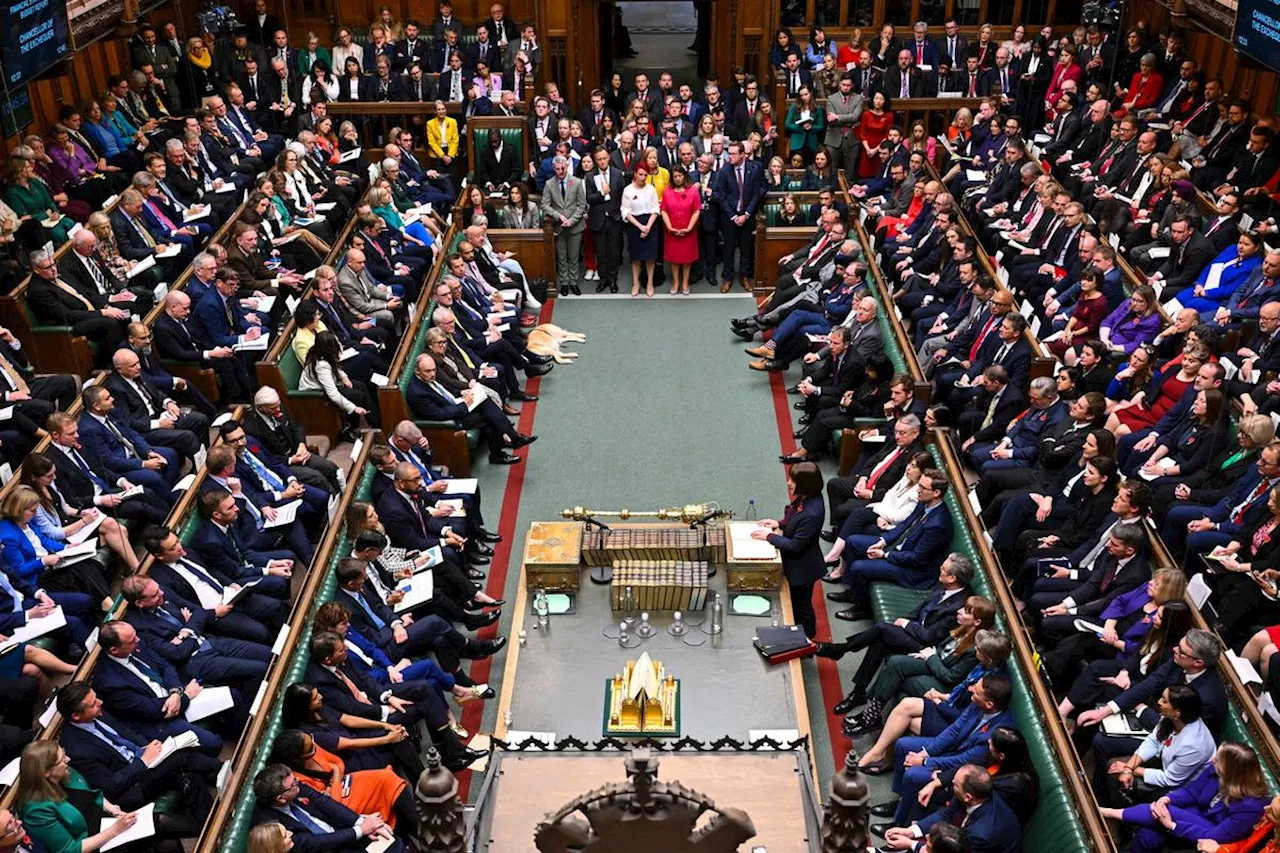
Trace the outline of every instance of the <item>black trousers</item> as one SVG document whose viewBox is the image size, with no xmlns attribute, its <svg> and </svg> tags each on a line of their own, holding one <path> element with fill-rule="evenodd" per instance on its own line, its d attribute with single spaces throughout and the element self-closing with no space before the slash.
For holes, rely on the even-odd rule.
<svg viewBox="0 0 1280 853">
<path fill-rule="evenodd" d="M 792 608 L 795 624 L 800 626 L 808 638 L 812 639 L 816 634 L 816 614 L 813 604 L 813 596 L 816 580 L 801 584 L 789 584 L 789 590 L 792 602 Z"/>
<path fill-rule="evenodd" d="M 754 279 L 755 218 L 749 216 L 741 226 L 737 225 L 730 219 L 722 223 L 722 233 L 724 250 L 722 279 L 732 284 L 739 276 L 745 280 Z"/>
<path fill-rule="evenodd" d="M 597 260 L 600 283 L 606 285 L 615 285 L 617 281 L 618 271 L 622 261 L 622 225 L 620 221 L 606 218 L 604 228 L 591 230 Z"/>
</svg>

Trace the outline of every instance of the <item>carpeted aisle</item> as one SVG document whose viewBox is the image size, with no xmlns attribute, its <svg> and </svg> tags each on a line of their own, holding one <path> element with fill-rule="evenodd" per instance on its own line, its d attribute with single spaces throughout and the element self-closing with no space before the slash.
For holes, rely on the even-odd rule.
<svg viewBox="0 0 1280 853">
<path fill-rule="evenodd" d="M 542 317 L 568 330 L 586 334 L 588 343 L 565 346 L 582 354 L 577 363 L 557 366 L 537 387 L 541 401 L 525 405 L 519 428 L 541 436 L 528 450 L 526 463 L 509 468 L 478 464 L 490 527 L 512 532 L 491 568 L 490 592 L 514 601 L 525 534 L 532 521 L 557 519 L 562 509 L 576 505 L 600 509 L 644 510 L 712 499 L 742 515 L 754 497 L 761 517 L 779 517 L 786 501 L 784 468 L 776 461 L 780 449 L 779 420 L 785 418 L 789 450 L 790 401 L 768 376 L 746 369 L 747 358 L 729 336 L 728 319 L 751 312 L 751 303 L 745 293 L 729 297 L 705 294 L 703 298 L 568 297 L 557 300 Z M 803 662 L 820 784 L 825 791 L 834 765 L 824 694 L 816 660 Z M 471 731 L 493 731 L 498 702 L 485 702 L 482 720 L 469 720 Z M 491 660 L 487 680 L 500 693 L 505 653 Z M 829 662 L 824 677 L 829 695 L 838 676 Z M 846 679 L 857 660 L 845 660 L 839 667 Z M 505 612 L 499 627 L 507 635 L 512 614 Z M 881 802 L 880 780 L 873 780 L 873 801 Z M 836 633 L 850 626 L 836 622 Z"/>
</svg>

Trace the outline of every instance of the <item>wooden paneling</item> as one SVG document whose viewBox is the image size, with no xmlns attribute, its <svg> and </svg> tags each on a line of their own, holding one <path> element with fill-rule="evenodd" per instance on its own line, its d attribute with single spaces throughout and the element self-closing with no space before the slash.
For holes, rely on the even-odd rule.
<svg viewBox="0 0 1280 853">
<path fill-rule="evenodd" d="M 1131 24 L 1141 19 L 1146 20 L 1152 33 L 1171 27 L 1183 31 L 1186 37 L 1188 56 L 1196 61 L 1207 77 L 1221 79 L 1227 92 L 1245 99 L 1258 116 L 1275 113 L 1280 92 L 1280 75 L 1268 69 L 1239 53 L 1229 40 L 1203 29 L 1193 21 L 1186 18 L 1174 18 L 1169 9 L 1155 0 L 1131 0 L 1127 22 Z"/>
<path fill-rule="evenodd" d="M 35 123 L 23 133 L 45 133 L 57 120 L 58 109 L 65 104 L 80 105 L 106 90 L 108 77 L 129 70 L 127 47 L 123 39 L 102 39 L 75 53 L 69 61 L 62 66 L 64 73 L 32 83 L 29 88 Z M 5 140 L 6 148 L 12 148 L 20 140 L 11 137 Z"/>
</svg>

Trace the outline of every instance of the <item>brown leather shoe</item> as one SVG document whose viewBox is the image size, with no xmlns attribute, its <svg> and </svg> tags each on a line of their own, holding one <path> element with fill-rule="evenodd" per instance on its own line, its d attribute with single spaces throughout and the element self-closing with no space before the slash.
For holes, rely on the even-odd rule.
<svg viewBox="0 0 1280 853">
<path fill-rule="evenodd" d="M 720 293 L 728 293 L 732 288 L 731 282 L 727 281 L 723 281 L 720 287 Z"/>
<path fill-rule="evenodd" d="M 772 348 L 765 346 L 761 346 L 745 350 L 746 353 L 753 356 L 766 359 L 770 358 L 774 355 L 774 351 Z"/>
<path fill-rule="evenodd" d="M 769 360 L 759 360 L 750 363 L 749 367 L 754 370 L 761 371 L 769 371 Z"/>
<path fill-rule="evenodd" d="M 745 279 L 741 282 L 745 292 L 752 293 L 754 289 L 754 282 Z"/>
</svg>

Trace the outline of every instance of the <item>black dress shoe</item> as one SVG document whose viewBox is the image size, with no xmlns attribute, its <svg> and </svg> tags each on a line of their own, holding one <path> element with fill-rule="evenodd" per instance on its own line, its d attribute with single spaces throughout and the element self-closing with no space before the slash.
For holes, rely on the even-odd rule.
<svg viewBox="0 0 1280 853">
<path fill-rule="evenodd" d="M 793 436 L 797 439 L 801 439 L 807 435 L 808 431 L 808 426 L 803 426 L 793 431 Z"/>
<path fill-rule="evenodd" d="M 530 435 L 518 434 L 511 445 L 514 450 L 531 444 L 538 440 L 538 435 Z"/>
<path fill-rule="evenodd" d="M 780 455 L 779 460 L 784 464 L 796 464 L 805 461 L 806 457 L 795 455 Z"/>
<path fill-rule="evenodd" d="M 800 389 L 798 384 L 792 386 L 787 389 L 788 394 L 796 395 L 801 393 Z"/>
<path fill-rule="evenodd" d="M 812 414 L 806 412 L 798 418 L 798 424 L 802 426 L 807 426 L 811 424 L 813 419 Z"/>
<path fill-rule="evenodd" d="M 478 531 L 476 538 L 486 543 L 495 544 L 501 542 L 503 538 L 500 534 L 482 529 Z"/>
<path fill-rule="evenodd" d="M 838 715 L 844 716 L 859 707 L 866 704 L 867 698 L 864 690 L 860 688 L 856 688 L 832 708 L 833 712 Z"/>
<path fill-rule="evenodd" d="M 482 580 L 486 577 L 484 572 L 476 568 L 468 567 L 466 570 L 467 578 L 477 581 Z"/>
<path fill-rule="evenodd" d="M 526 391 L 517 389 L 517 390 L 510 393 L 509 398 L 510 400 L 518 402 L 534 402 L 539 399 L 538 395 L 526 393 Z"/>
<path fill-rule="evenodd" d="M 474 541 L 470 544 L 469 553 L 476 556 L 487 557 L 491 558 L 494 552 L 493 548 L 478 541 Z"/>
<path fill-rule="evenodd" d="M 498 637 L 491 640 L 473 641 L 468 641 L 459 655 L 474 659 L 481 659 L 490 656 L 503 648 L 507 643 L 507 639 L 503 637 Z"/>
<path fill-rule="evenodd" d="M 898 801 L 894 801 L 878 804 L 870 808 L 870 812 L 873 816 L 886 818 L 893 817 L 897 809 Z"/>
<path fill-rule="evenodd" d="M 503 606 L 505 603 L 505 599 L 496 599 L 491 602 L 485 603 L 481 603 L 481 607 L 490 608 L 495 608 Z"/>
<path fill-rule="evenodd" d="M 835 614 L 836 618 L 845 621 L 866 621 L 871 618 L 871 614 L 859 607 L 852 607 L 845 610 L 840 611 Z"/>
<path fill-rule="evenodd" d="M 610 292 L 613 294 L 617 294 L 619 291 L 618 284 L 614 283 L 610 285 Z"/>
<path fill-rule="evenodd" d="M 538 364 L 531 362 L 524 368 L 527 377 L 534 377 L 544 375 L 548 373 L 553 369 L 553 365 L 549 363 Z"/>
<path fill-rule="evenodd" d="M 354 430 L 348 427 L 341 430 L 337 435 L 335 444 L 351 443 L 352 444 L 359 440 L 359 437 Z"/>
<path fill-rule="evenodd" d="M 895 827 L 896 825 L 892 823 L 887 822 L 883 823 L 873 824 L 870 827 L 871 832 L 879 837 L 884 838 L 888 830 Z"/>
<path fill-rule="evenodd" d="M 846 588 L 836 592 L 827 593 L 827 600 L 839 603 L 850 604 L 854 604 L 856 600 L 851 589 Z"/>
<path fill-rule="evenodd" d="M 750 327 L 745 327 L 741 328 L 737 328 L 733 329 L 733 333 L 745 341 L 750 341 L 754 339 L 756 333 L 754 329 Z"/>
<path fill-rule="evenodd" d="M 800 411 L 805 411 L 807 408 L 807 400 L 801 400 L 793 403 L 793 409 Z"/>
<path fill-rule="evenodd" d="M 463 623 L 466 628 L 473 631 L 482 628 L 495 622 L 499 619 L 501 615 L 500 611 L 493 610 L 482 614 L 468 614 L 463 617 Z"/>
<path fill-rule="evenodd" d="M 578 295 L 579 297 L 582 293 L 580 286 L 576 284 L 570 286 L 572 290 L 574 295 Z"/>
<path fill-rule="evenodd" d="M 608 285 L 602 281 L 596 284 L 595 291 L 597 293 L 601 293 L 605 290 Z"/>
<path fill-rule="evenodd" d="M 461 606 L 464 611 L 474 613 L 482 611 L 486 605 L 483 604 L 473 599 L 462 604 Z"/>
<path fill-rule="evenodd" d="M 499 454 L 491 454 L 488 458 L 490 464 L 503 465 L 515 464 L 523 461 L 521 458 L 508 453 L 501 453 Z"/>
<path fill-rule="evenodd" d="M 489 754 L 485 751 L 463 747 L 460 751 L 449 756 L 443 759 L 442 764 L 452 772 L 458 772 L 467 768 L 476 761 Z"/>
<path fill-rule="evenodd" d="M 535 353 L 525 353 L 525 357 L 530 361 L 536 364 L 546 364 L 553 361 L 552 357 Z"/>
<path fill-rule="evenodd" d="M 832 643 L 818 642 L 814 652 L 815 656 L 829 659 L 838 660 L 843 656 L 844 652 L 840 647 Z"/>
</svg>

